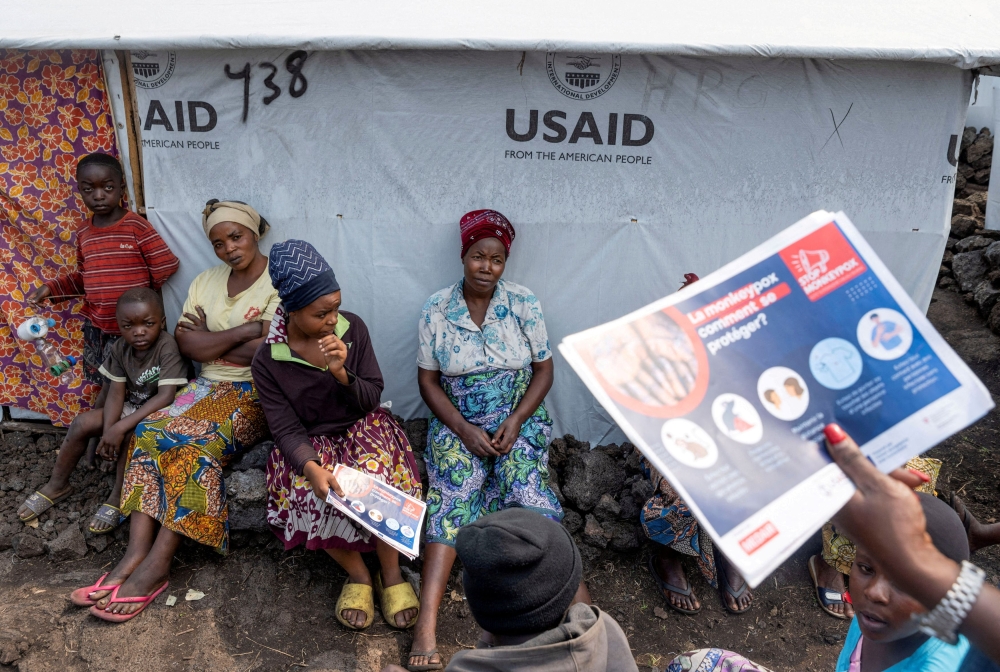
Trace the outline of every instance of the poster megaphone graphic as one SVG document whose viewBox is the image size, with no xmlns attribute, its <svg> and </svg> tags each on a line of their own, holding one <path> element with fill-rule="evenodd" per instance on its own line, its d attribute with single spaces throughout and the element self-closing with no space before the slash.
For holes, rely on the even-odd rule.
<svg viewBox="0 0 1000 672">
<path fill-rule="evenodd" d="M 811 273 L 814 269 L 818 270 L 819 274 L 827 273 L 827 265 L 830 259 L 830 253 L 826 250 L 807 250 L 803 249 L 798 252 L 798 260 L 802 267 L 803 271 L 807 274 Z"/>
</svg>

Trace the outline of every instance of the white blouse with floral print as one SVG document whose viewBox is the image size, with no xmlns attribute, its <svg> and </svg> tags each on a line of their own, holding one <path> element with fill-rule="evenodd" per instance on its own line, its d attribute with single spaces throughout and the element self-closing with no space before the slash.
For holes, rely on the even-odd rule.
<svg viewBox="0 0 1000 672">
<path fill-rule="evenodd" d="M 436 370 L 447 376 L 462 375 L 492 368 L 516 370 L 553 357 L 539 300 L 528 288 L 500 279 L 489 304 L 481 329 L 472 321 L 463 292 L 463 280 L 432 295 L 424 306 L 418 327 L 419 344 L 417 363 L 421 369 Z"/>
</svg>

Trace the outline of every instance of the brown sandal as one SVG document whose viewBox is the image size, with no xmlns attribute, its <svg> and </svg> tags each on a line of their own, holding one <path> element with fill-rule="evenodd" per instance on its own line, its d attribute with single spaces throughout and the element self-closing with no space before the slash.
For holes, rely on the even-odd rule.
<svg viewBox="0 0 1000 672">
<path fill-rule="evenodd" d="M 445 668 L 443 661 L 435 663 L 429 662 L 423 665 L 406 665 L 407 669 L 411 672 L 429 672 L 435 670 L 442 670 Z M 407 660 L 417 657 L 425 657 L 429 659 L 435 655 L 439 655 L 437 647 L 427 652 L 411 651 Z"/>
</svg>

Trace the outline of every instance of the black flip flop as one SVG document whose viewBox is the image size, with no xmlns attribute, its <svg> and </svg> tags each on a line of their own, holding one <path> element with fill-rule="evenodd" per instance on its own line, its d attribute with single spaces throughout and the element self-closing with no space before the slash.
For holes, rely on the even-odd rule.
<svg viewBox="0 0 1000 672">
<path fill-rule="evenodd" d="M 810 574 L 816 593 L 817 599 L 822 610 L 826 613 L 836 618 L 847 621 L 849 617 L 845 614 L 832 611 L 829 607 L 833 605 L 847 604 L 843 593 L 839 593 L 831 589 L 820 586 L 818 580 L 818 574 L 814 567 L 814 563 L 817 556 L 810 556 L 808 564 Z"/>
<path fill-rule="evenodd" d="M 648 565 L 649 571 L 661 590 L 665 590 L 684 597 L 688 597 L 692 596 L 692 590 L 689 586 L 686 590 L 673 585 L 661 578 L 655 570 L 653 556 L 651 555 L 648 560 Z M 697 609 L 693 610 L 684 609 L 675 605 L 667 598 L 667 603 L 669 607 L 685 615 L 695 615 L 701 611 L 701 606 Z"/>
<path fill-rule="evenodd" d="M 717 579 L 720 584 L 725 590 L 736 602 L 748 592 L 749 586 L 745 579 L 743 579 L 743 586 L 738 590 L 734 590 L 730 585 L 728 578 L 728 573 L 723 568 L 721 563 L 717 560 L 716 564 L 717 570 Z M 752 603 L 742 610 L 732 609 L 723 597 L 722 602 L 724 607 L 729 613 L 736 614 L 741 614 L 745 613 L 751 609 L 753 605 Z"/>
</svg>

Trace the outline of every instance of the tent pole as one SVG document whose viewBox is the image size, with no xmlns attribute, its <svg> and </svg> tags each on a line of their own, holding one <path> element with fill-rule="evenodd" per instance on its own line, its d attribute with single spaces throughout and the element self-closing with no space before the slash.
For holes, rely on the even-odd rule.
<svg viewBox="0 0 1000 672">
<path fill-rule="evenodd" d="M 124 124 L 130 150 L 129 154 L 130 166 L 134 188 L 135 207 L 138 214 L 145 216 L 146 212 L 141 154 L 142 150 L 139 130 L 141 121 L 138 116 L 136 102 L 135 85 L 131 62 L 130 52 L 126 50 L 116 50 L 115 53 L 118 61 L 122 86 L 122 95 L 125 112 Z"/>
</svg>

